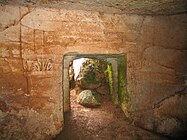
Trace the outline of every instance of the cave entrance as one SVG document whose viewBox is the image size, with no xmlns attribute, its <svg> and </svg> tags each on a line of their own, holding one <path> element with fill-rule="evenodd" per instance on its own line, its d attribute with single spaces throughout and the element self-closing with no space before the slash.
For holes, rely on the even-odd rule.
<svg viewBox="0 0 187 140">
<path fill-rule="evenodd" d="M 106 62 L 107 70 L 107 75 L 108 81 L 106 80 L 108 82 L 109 90 L 110 95 L 113 103 L 117 105 L 120 105 L 125 102 L 127 91 L 126 69 L 126 55 L 122 54 L 81 54 L 69 53 L 65 55 L 64 54 L 63 80 L 63 91 L 64 95 L 63 99 L 64 99 L 63 103 L 64 107 L 64 112 L 68 112 L 70 109 L 70 92 L 72 85 L 73 87 L 75 83 L 75 80 L 72 80 L 72 74 L 71 76 L 72 67 L 74 70 L 75 68 L 76 67 L 73 68 L 73 64 L 79 67 L 78 65 L 87 59 L 98 60 L 104 62 Z M 74 73 L 73 78 L 74 79 L 75 79 L 79 76 L 78 75 Z"/>
</svg>

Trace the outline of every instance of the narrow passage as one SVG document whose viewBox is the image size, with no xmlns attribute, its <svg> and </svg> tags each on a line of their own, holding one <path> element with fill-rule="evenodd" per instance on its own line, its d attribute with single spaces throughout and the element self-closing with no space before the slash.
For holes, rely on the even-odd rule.
<svg viewBox="0 0 187 140">
<path fill-rule="evenodd" d="M 121 109 L 113 104 L 110 100 L 110 96 L 103 95 L 103 102 L 100 108 L 87 108 L 80 105 L 76 102 L 76 95 L 74 90 L 72 90 L 71 93 L 71 111 L 67 113 L 65 113 L 65 126 L 63 130 L 55 139 L 56 140 L 167 140 L 166 138 L 159 136 L 149 132 L 128 124 L 127 119 L 126 119 L 124 114 Z"/>
</svg>

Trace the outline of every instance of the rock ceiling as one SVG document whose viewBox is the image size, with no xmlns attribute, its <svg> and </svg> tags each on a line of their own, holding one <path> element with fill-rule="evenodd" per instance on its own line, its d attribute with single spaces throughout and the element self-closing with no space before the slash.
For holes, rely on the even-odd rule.
<svg viewBox="0 0 187 140">
<path fill-rule="evenodd" d="M 24 5 L 41 6 L 45 6 L 53 8 L 77 9 L 80 10 L 96 11 L 110 13 L 116 13 L 121 14 L 126 13 L 131 14 L 135 14 L 156 15 L 171 15 L 176 14 L 187 13 L 187 0 L 0 0 L 0 4 Z"/>
</svg>

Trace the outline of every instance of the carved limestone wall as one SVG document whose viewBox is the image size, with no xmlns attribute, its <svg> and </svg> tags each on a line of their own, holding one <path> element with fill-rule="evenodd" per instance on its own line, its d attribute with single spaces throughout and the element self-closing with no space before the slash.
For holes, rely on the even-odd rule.
<svg viewBox="0 0 187 140">
<path fill-rule="evenodd" d="M 63 60 L 63 56 L 70 52 L 77 52 L 83 54 L 127 54 L 127 77 L 128 101 L 124 99 L 122 107 L 125 113 L 133 123 L 147 129 L 171 136 L 179 136 L 179 133 L 174 132 L 186 130 L 187 105 L 186 100 L 187 50 L 187 42 L 186 38 L 187 34 L 187 28 L 186 15 L 165 16 L 146 16 L 109 14 L 76 10 L 57 9 L 38 7 L 25 7 L 5 5 L 1 5 L 0 8 L 0 139 L 10 138 L 29 139 L 49 139 L 59 133 L 63 127 L 63 94 L 62 87 L 63 83 L 62 78 Z"/>
</svg>

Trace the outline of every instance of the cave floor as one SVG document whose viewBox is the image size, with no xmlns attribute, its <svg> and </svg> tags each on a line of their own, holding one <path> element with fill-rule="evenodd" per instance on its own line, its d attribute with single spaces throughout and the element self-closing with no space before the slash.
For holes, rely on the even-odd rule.
<svg viewBox="0 0 187 140">
<path fill-rule="evenodd" d="M 130 125 L 127 121 L 127 119 L 121 109 L 113 104 L 108 96 L 103 96 L 103 102 L 100 108 L 86 108 L 76 103 L 76 95 L 74 90 L 72 90 L 71 93 L 71 111 L 66 113 L 65 114 L 65 126 L 63 130 L 55 139 L 56 140 L 167 140 L 167 139 L 163 137 L 144 130 L 140 128 Z"/>
</svg>

